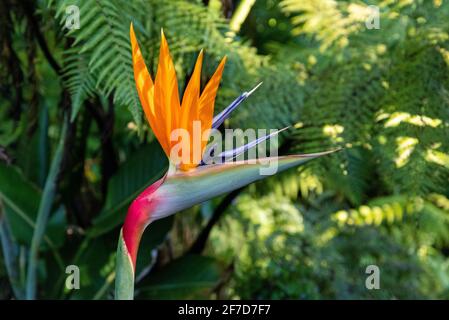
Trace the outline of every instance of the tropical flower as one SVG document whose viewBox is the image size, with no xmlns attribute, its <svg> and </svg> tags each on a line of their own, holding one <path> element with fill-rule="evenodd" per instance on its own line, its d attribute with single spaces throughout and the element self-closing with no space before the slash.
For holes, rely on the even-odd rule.
<svg viewBox="0 0 449 320">
<path fill-rule="evenodd" d="M 213 156 L 225 161 L 217 164 L 205 164 L 202 158 L 208 140 L 195 141 L 194 125 L 199 123 L 200 137 L 206 135 L 211 128 L 218 128 L 236 107 L 247 98 L 257 87 L 248 92 L 244 92 L 217 116 L 213 116 L 215 99 L 225 64 L 226 58 L 222 59 L 215 72 L 201 93 L 200 90 L 200 81 L 203 51 L 199 53 L 192 75 L 181 100 L 178 94 L 178 86 L 175 69 L 164 34 L 162 31 L 158 67 L 154 83 L 147 69 L 134 32 L 133 26 L 131 23 L 130 32 L 134 73 L 137 91 L 146 117 L 153 131 L 169 160 L 169 169 L 164 176 L 141 193 L 130 205 L 120 236 L 117 253 L 116 282 L 116 299 L 133 299 L 134 275 L 138 249 L 141 237 L 146 227 L 152 222 L 217 196 L 231 191 L 266 177 L 260 174 L 260 169 L 268 162 L 277 161 L 277 173 L 330 152 L 313 154 L 263 158 L 251 162 L 233 161 L 238 155 L 280 132 L 281 130 L 259 138 L 239 148 L 222 152 Z M 188 133 L 189 139 L 181 141 L 180 153 L 190 153 L 177 164 L 173 163 L 171 153 L 179 142 L 172 139 L 172 133 L 180 128 Z M 199 143 L 199 157 L 192 146 Z M 212 155 L 215 149 L 211 148 L 206 153 Z"/>
</svg>

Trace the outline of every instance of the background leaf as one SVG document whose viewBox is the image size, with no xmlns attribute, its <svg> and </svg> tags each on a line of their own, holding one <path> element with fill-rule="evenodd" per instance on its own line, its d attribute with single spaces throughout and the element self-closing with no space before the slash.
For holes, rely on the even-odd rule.
<svg viewBox="0 0 449 320">
<path fill-rule="evenodd" d="M 152 144 L 143 146 L 130 157 L 121 167 L 109 183 L 108 192 L 104 207 L 93 223 L 93 227 L 88 231 L 91 237 L 100 235 L 108 231 L 121 224 L 124 220 L 128 206 L 137 195 L 163 175 L 168 163 L 164 153 L 157 142 L 153 142 Z"/>
<path fill-rule="evenodd" d="M 137 298 L 154 299 L 189 299 L 203 297 L 207 295 L 213 287 L 217 284 L 220 277 L 220 271 L 215 260 L 210 257 L 195 255 L 188 255 L 173 261 L 162 270 L 153 274 L 147 278 L 137 287 L 138 293 Z"/>
<path fill-rule="evenodd" d="M 26 180 L 17 168 L 0 163 L 0 193 L 5 209 L 5 213 L 10 224 L 12 234 L 15 240 L 24 245 L 30 245 L 41 194 L 40 190 L 31 183 Z M 51 247 L 55 248 L 59 247 L 63 244 L 66 222 L 63 210 L 59 208 L 49 221 L 49 226 L 45 233 L 43 249 Z"/>
</svg>

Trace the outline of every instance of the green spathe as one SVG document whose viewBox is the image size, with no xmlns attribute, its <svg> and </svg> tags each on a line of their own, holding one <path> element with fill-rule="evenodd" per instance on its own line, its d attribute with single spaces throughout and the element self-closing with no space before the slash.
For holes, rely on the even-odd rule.
<svg viewBox="0 0 449 320">
<path fill-rule="evenodd" d="M 311 154 L 285 156 L 224 163 L 220 164 L 201 166 L 186 172 L 180 171 L 173 173 L 169 173 L 160 187 L 154 192 L 153 196 L 159 200 L 158 205 L 152 213 L 150 222 L 162 218 L 193 206 L 225 193 L 229 192 L 254 182 L 302 164 L 308 161 L 333 152 L 337 150 Z M 270 174 L 264 175 L 264 169 L 271 165 L 273 169 Z"/>
</svg>

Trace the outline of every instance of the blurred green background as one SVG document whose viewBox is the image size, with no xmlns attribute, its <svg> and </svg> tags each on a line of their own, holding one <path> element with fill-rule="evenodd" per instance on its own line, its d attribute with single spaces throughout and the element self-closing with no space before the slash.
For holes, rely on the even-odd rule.
<svg viewBox="0 0 449 320">
<path fill-rule="evenodd" d="M 39 299 L 109 299 L 113 297 L 115 251 L 119 231 L 131 199 L 165 172 L 166 160 L 143 117 L 134 84 L 128 26 L 132 20 L 150 73 L 156 72 L 161 26 L 167 36 L 182 92 L 200 48 L 205 48 L 204 84 L 224 54 L 229 56 L 215 107 L 217 113 L 244 91 L 263 81 L 263 86 L 241 106 L 225 124 L 227 128 L 279 128 L 293 126 L 280 137 L 280 154 L 318 152 L 341 146 L 343 150 L 152 224 L 145 233 L 138 260 L 136 291 L 137 299 L 182 298 L 309 299 L 449 299 L 449 24 L 449 4 L 446 0 L 348 1 L 320 0 L 183 0 L 64 0 L 34 1 L 0 0 L 0 241 L 0 299 L 23 299 L 31 251 L 39 251 L 36 267 Z M 80 290 L 65 290 L 66 266 L 74 264 L 80 268 Z M 366 267 L 373 264 L 380 268 L 380 290 L 369 290 L 365 287 Z M 79 8 L 79 29 L 67 29 L 75 14 Z M 45 232 L 42 241 L 33 240 L 33 233 Z M 380 15 L 376 26 L 376 7 Z"/>
</svg>

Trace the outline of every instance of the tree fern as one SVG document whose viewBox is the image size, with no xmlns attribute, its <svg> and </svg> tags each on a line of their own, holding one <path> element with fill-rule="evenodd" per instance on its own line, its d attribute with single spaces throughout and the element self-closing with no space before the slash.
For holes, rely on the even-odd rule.
<svg viewBox="0 0 449 320">
<path fill-rule="evenodd" d="M 67 55 L 85 54 L 89 61 L 87 67 L 89 71 L 96 80 L 96 86 L 107 95 L 113 94 L 114 100 L 117 104 L 128 106 L 136 122 L 141 124 L 141 107 L 134 86 L 134 80 L 128 32 L 130 22 L 122 13 L 118 1 L 91 0 L 74 2 L 65 0 L 58 3 L 57 15 L 61 20 L 61 25 L 65 24 L 64 10 L 69 5 L 78 5 L 80 13 L 80 30 L 75 29 L 68 31 L 68 36 L 74 37 L 73 45 L 78 49 L 66 51 Z M 86 69 L 82 67 L 77 75 L 72 69 L 71 77 L 81 78 Z M 73 87 L 75 80 L 71 80 L 72 86 L 72 91 L 83 92 L 82 83 L 78 82 L 78 88 Z"/>
</svg>

